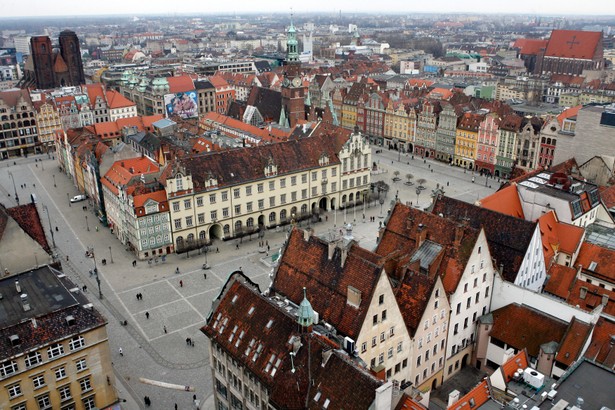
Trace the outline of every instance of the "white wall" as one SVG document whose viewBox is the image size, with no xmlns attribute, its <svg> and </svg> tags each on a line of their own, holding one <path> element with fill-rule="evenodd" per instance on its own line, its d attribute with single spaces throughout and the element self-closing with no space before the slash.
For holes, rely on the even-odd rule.
<svg viewBox="0 0 615 410">
<path fill-rule="evenodd" d="M 544 254 L 542 248 L 542 243 L 539 224 L 536 224 L 536 227 L 520 268 L 515 280 L 515 284 L 534 291 L 540 291 L 546 278 L 546 270 L 544 262 Z"/>
<path fill-rule="evenodd" d="M 491 310 L 496 310 L 512 303 L 522 304 L 564 321 L 569 322 L 574 317 L 583 322 L 588 323 L 596 323 L 602 310 L 602 306 L 597 307 L 593 311 L 589 312 L 576 308 L 545 294 L 540 294 L 527 289 L 522 288 L 509 282 L 504 281 L 499 274 L 496 274 L 494 280 L 494 287 L 492 295 Z"/>
</svg>

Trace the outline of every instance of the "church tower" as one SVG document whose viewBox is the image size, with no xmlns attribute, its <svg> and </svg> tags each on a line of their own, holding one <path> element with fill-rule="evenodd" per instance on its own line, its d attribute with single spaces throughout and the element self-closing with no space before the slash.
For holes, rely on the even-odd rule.
<svg viewBox="0 0 615 410">
<path fill-rule="evenodd" d="M 49 89 L 55 87 L 55 81 L 53 73 L 53 51 L 50 38 L 47 36 L 33 36 L 30 41 L 31 53 L 30 58 L 32 59 L 36 88 L 41 89 Z"/>
<path fill-rule="evenodd" d="M 60 53 L 68 69 L 68 85 L 77 86 L 85 83 L 85 78 L 79 42 L 78 38 L 75 32 L 68 30 L 64 30 L 59 34 Z"/>
<path fill-rule="evenodd" d="M 287 50 L 285 62 L 285 77 L 283 81 L 281 89 L 282 111 L 280 124 L 294 128 L 300 120 L 305 120 L 305 109 L 304 102 L 306 91 L 300 74 L 301 64 L 299 60 L 298 43 L 296 30 L 293 24 L 291 15 L 291 20 L 290 25 L 287 31 Z"/>
</svg>

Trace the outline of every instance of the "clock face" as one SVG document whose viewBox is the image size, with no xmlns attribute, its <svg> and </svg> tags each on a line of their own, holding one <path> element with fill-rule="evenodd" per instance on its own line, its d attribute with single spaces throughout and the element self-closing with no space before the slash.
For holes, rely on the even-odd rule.
<svg viewBox="0 0 615 410">
<path fill-rule="evenodd" d="M 299 87 L 301 84 L 301 79 L 297 77 L 292 80 L 292 85 L 295 87 Z"/>
</svg>

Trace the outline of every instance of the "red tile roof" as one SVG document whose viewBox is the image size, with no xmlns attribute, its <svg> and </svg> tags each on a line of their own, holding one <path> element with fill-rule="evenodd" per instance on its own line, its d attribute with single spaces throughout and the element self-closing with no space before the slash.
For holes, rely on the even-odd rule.
<svg viewBox="0 0 615 410">
<path fill-rule="evenodd" d="M 83 84 L 82 89 L 84 88 L 88 95 L 89 101 L 93 107 L 96 102 L 96 98 L 99 97 L 106 101 L 105 89 L 103 84 L 97 83 L 92 84 Z"/>
<path fill-rule="evenodd" d="M 584 355 L 587 358 L 612 369 L 615 365 L 615 345 L 613 337 L 615 336 L 615 322 L 604 317 L 600 317 L 594 327 L 592 335 L 591 341 Z"/>
<path fill-rule="evenodd" d="M 317 312 L 323 320 L 331 324 L 341 333 L 357 340 L 372 298 L 373 292 L 382 272 L 383 267 L 377 255 L 362 249 L 353 243 L 347 251 L 347 257 L 342 267 L 341 252 L 338 247 L 330 260 L 328 256 L 329 244 L 314 236 L 310 236 L 306 242 L 303 231 L 295 228 L 291 233 L 285 250 L 280 259 L 279 264 L 272 286 L 274 292 L 282 294 L 298 305 L 303 298 L 303 286 L 307 289 L 308 295 L 314 295 L 311 299 L 313 309 Z M 361 302 L 358 308 L 347 303 L 348 286 L 358 289 L 361 295 Z"/>
<path fill-rule="evenodd" d="M 596 53 L 601 46 L 602 36 L 602 32 L 595 32 L 575 30 L 553 30 L 546 48 L 545 56 L 562 58 L 583 59 L 593 60 L 596 56 Z"/>
<path fill-rule="evenodd" d="M 196 90 L 194 85 L 193 80 L 190 75 L 180 75 L 182 76 L 167 77 L 167 81 L 169 85 L 169 92 L 172 93 L 186 92 Z"/>
<path fill-rule="evenodd" d="M 148 158 L 146 157 L 140 157 L 116 161 L 101 179 L 101 183 L 115 194 L 118 194 L 118 187 L 125 185 L 132 179 L 138 177 L 142 174 L 146 175 L 159 172 L 159 166 Z"/>
<path fill-rule="evenodd" d="M 394 207 L 388 222 L 382 234 L 376 250 L 377 254 L 390 259 L 398 259 L 394 266 L 408 264 L 407 260 L 400 259 L 415 253 L 420 247 L 419 240 L 424 241 L 428 240 L 441 245 L 442 249 L 429 268 L 429 275 L 433 277 L 436 273 L 441 276 L 443 285 L 447 293 L 451 294 L 456 290 L 468 260 L 474 247 L 480 231 L 470 226 L 464 226 L 452 220 L 441 217 L 435 214 L 425 212 L 397 203 Z M 387 273 L 392 274 L 391 270 L 387 265 Z M 403 274 L 404 270 L 398 273 Z"/>
<path fill-rule="evenodd" d="M 514 43 L 512 48 L 519 48 L 519 54 L 524 55 L 536 55 L 543 49 L 547 47 L 548 40 L 539 39 L 535 39 L 519 38 Z"/>
<path fill-rule="evenodd" d="M 529 355 L 533 357 L 538 357 L 541 345 L 545 343 L 552 342 L 560 343 L 569 325 L 564 322 L 528 307 L 516 304 L 510 304 L 492 312 L 494 325 L 489 336 L 497 339 L 518 350 L 526 348 Z"/>
<path fill-rule="evenodd" d="M 612 268 L 615 266 L 615 250 L 604 248 L 584 241 L 575 262 L 576 266 L 582 265 L 583 271 L 587 274 L 611 283 L 615 283 L 615 269 Z M 589 268 L 592 262 L 596 262 L 596 265 L 591 272 Z"/>
<path fill-rule="evenodd" d="M 573 318 L 561 343 L 560 344 L 555 360 L 567 366 L 569 366 L 580 356 L 587 341 L 591 334 L 592 326 L 582 322 L 573 317 Z"/>
<path fill-rule="evenodd" d="M 545 257 L 545 266 L 549 267 L 552 262 L 556 252 L 562 252 L 572 256 L 580 246 L 585 232 L 583 228 L 558 221 L 555 212 L 552 210 L 538 218 L 543 248 L 543 252 Z"/>
<path fill-rule="evenodd" d="M 565 300 L 567 300 L 570 294 L 570 291 L 576 279 L 576 269 L 562 265 L 554 264 L 548 270 L 549 277 L 544 286 L 544 292 L 557 296 Z"/>
<path fill-rule="evenodd" d="M 223 289 L 223 293 L 214 303 L 214 309 L 201 329 L 211 340 L 258 379 L 268 391 L 271 403 L 277 408 L 305 408 L 307 397 L 308 409 L 321 409 L 327 400 L 331 409 L 343 408 L 368 409 L 375 399 L 375 391 L 382 383 L 363 369 L 356 366 L 347 356 L 332 349 L 337 346 L 327 339 L 312 332 L 302 332 L 293 316 L 262 296 L 258 287 L 242 274 L 235 272 L 229 279 Z M 301 345 L 295 355 L 291 357 L 294 339 Z"/>
<path fill-rule="evenodd" d="M 609 209 L 615 207 L 615 185 L 612 185 L 608 187 L 604 187 L 600 186 L 599 188 L 600 192 L 600 196 L 606 208 Z"/>
<path fill-rule="evenodd" d="M 516 184 L 511 184 L 488 196 L 481 199 L 477 204 L 483 208 L 518 218 L 525 219 L 523 210 L 517 190 Z"/>
<path fill-rule="evenodd" d="M 521 349 L 517 354 L 512 357 L 500 367 L 500 372 L 501 372 L 506 384 L 511 381 L 518 369 L 526 369 L 529 365 L 529 361 L 525 350 Z"/>
<path fill-rule="evenodd" d="M 20 89 L 21 90 L 0 91 L 0 100 L 4 101 L 5 104 L 10 107 L 16 107 L 20 100 L 24 101 L 28 104 L 32 104 L 28 90 Z"/>
<path fill-rule="evenodd" d="M 421 404 L 414 400 L 409 396 L 407 394 L 403 393 L 402 397 L 398 403 L 395 408 L 395 410 L 426 410 L 428 409 Z"/>
<path fill-rule="evenodd" d="M 478 408 L 487 402 L 490 398 L 489 387 L 486 380 L 484 380 L 480 383 L 467 394 L 459 399 L 460 400 L 447 408 L 447 410 L 474 410 Z"/>
<path fill-rule="evenodd" d="M 107 102 L 109 109 L 114 109 L 130 107 L 136 106 L 136 104 L 125 97 L 120 93 L 114 90 L 106 91 Z"/>
<path fill-rule="evenodd" d="M 570 118 L 575 117 L 578 115 L 578 111 L 582 108 L 582 104 L 577 106 L 573 107 L 567 109 L 563 111 L 557 116 L 557 120 L 560 126 L 562 126 L 564 120 Z"/>
</svg>

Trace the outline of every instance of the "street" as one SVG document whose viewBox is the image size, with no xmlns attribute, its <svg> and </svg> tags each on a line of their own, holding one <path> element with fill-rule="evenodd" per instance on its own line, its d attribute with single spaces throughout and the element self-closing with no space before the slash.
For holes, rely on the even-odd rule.
<svg viewBox="0 0 615 410">
<path fill-rule="evenodd" d="M 196 395 L 205 408 L 212 408 L 212 388 L 207 339 L 200 331 L 215 299 L 229 274 L 240 269 L 264 290 L 268 287 L 272 268 L 268 262 L 273 254 L 279 250 L 286 238 L 285 230 L 267 230 L 264 238 L 272 248 L 269 256 L 259 252 L 258 238 L 241 240 L 239 252 L 235 249 L 235 241 L 215 241 L 206 257 L 211 269 L 202 270 L 206 255 L 194 251 L 187 255 L 169 255 L 164 262 L 150 264 L 139 260 L 134 268 L 132 262 L 135 258 L 96 217 L 87 201 L 69 204 L 69 198 L 79 194 L 69 177 L 60 171 L 57 162 L 44 154 L 0 162 L 0 200 L 7 207 L 15 206 L 15 190 L 21 203 L 29 202 L 32 194 L 36 195 L 38 211 L 51 246 L 50 228 L 65 272 L 79 287 L 87 285 L 89 298 L 109 321 L 107 328 L 114 367 L 118 381 L 118 396 L 127 400 L 121 407 L 128 409 L 143 408 L 143 396 L 150 396 L 153 408 L 173 408 L 174 402 L 182 409 L 194 408 L 192 394 Z M 432 190 L 440 185 L 448 196 L 471 202 L 494 192 L 499 185 L 496 179 L 487 179 L 448 165 L 412 157 L 385 149 L 372 158 L 381 173 L 372 176 L 373 182 L 381 180 L 391 186 L 384 203 L 335 212 L 331 211 L 313 226 L 317 235 L 338 231 L 345 221 L 354 223 L 353 235 L 363 247 L 372 250 L 376 245 L 378 227 L 396 195 L 405 203 L 425 207 L 430 203 Z M 139 378 L 195 387 L 195 393 L 166 389 L 139 382 Z M 425 179 L 424 188 L 417 196 L 418 179 Z M 89 271 L 98 268 L 100 285 Z M 412 185 L 406 184 L 408 172 L 413 175 Z M 395 171 L 399 171 L 399 182 L 392 181 Z M 87 249 L 92 249 L 94 258 L 86 256 Z M 195 343 L 193 347 L 186 343 L 187 337 Z M 48 209 L 49 221 L 43 205 Z M 366 222 L 375 217 L 375 222 Z M 121 346 L 123 355 L 118 354 Z"/>
</svg>

